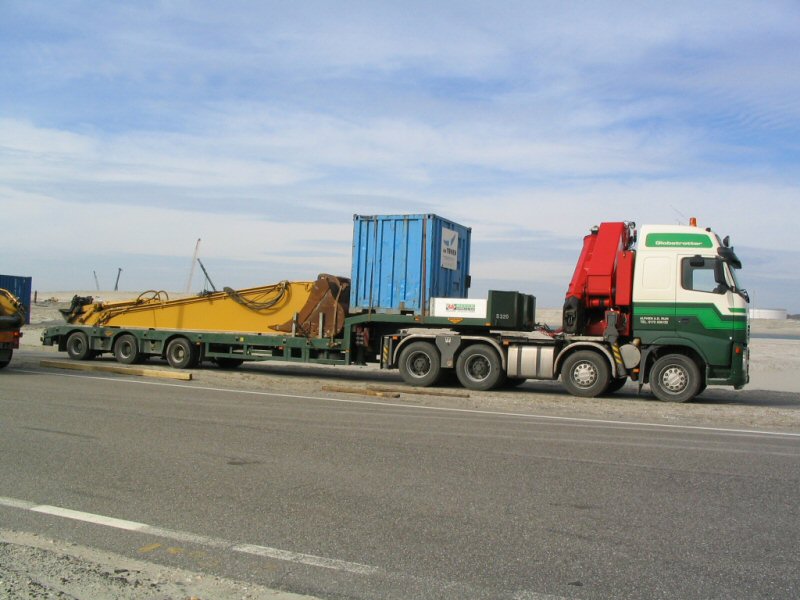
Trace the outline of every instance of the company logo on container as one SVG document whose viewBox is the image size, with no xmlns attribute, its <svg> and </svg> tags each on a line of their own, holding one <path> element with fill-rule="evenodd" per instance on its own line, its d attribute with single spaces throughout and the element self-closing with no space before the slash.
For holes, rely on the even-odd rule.
<svg viewBox="0 0 800 600">
<path fill-rule="evenodd" d="M 457 256 L 457 251 L 454 247 L 457 241 L 457 232 L 453 231 L 454 232 L 449 232 L 443 233 L 443 252 L 452 256 Z"/>
<path fill-rule="evenodd" d="M 458 248 L 459 244 L 458 233 L 456 230 L 451 230 L 446 228 L 442 228 L 441 233 L 441 266 L 446 269 L 454 270 L 458 270 Z"/>
</svg>

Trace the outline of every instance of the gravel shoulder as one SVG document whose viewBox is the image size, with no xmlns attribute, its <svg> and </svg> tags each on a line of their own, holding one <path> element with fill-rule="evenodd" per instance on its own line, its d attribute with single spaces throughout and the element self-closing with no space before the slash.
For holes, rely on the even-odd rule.
<svg viewBox="0 0 800 600">
<path fill-rule="evenodd" d="M 271 599 L 276 600 L 315 600 L 311 597 L 274 590 L 259 586 L 180 569 L 166 567 L 87 547 L 46 538 L 35 534 L 0 529 L 0 596 L 8 600 L 57 599 L 116 600 L 123 597 L 132 600 L 214 599 L 229 600 Z"/>
</svg>

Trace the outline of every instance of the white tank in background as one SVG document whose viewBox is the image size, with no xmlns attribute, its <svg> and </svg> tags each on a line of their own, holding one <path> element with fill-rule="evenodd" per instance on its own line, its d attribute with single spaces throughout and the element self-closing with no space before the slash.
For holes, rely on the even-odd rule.
<svg viewBox="0 0 800 600">
<path fill-rule="evenodd" d="M 788 318 L 788 314 L 787 309 L 750 309 L 749 313 L 750 319 L 769 320 L 784 320 Z"/>
</svg>

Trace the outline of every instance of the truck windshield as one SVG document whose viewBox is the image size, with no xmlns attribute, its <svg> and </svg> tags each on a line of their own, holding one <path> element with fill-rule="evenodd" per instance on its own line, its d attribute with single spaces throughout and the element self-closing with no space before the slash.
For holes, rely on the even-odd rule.
<svg viewBox="0 0 800 600">
<path fill-rule="evenodd" d="M 750 302 L 749 294 L 747 292 L 742 286 L 737 275 L 738 269 L 734 268 L 731 264 L 726 262 L 724 265 L 726 276 L 733 285 L 732 291 L 744 298 L 746 302 Z"/>
<path fill-rule="evenodd" d="M 739 278 L 737 276 L 737 269 L 732 268 L 729 264 L 726 263 L 725 266 L 727 273 L 733 283 L 734 292 L 742 288 L 739 282 Z"/>
</svg>

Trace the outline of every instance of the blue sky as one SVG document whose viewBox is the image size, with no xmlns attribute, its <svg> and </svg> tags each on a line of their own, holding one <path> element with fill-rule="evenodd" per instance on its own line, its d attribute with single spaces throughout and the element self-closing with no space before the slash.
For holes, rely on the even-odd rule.
<svg viewBox="0 0 800 600">
<path fill-rule="evenodd" d="M 800 89 L 800 5 L 795 2 L 385 2 L 49 2 L 0 0 L 0 213 L 5 226 L 0 273 L 32 275 L 37 290 L 94 289 L 93 269 L 104 288 L 111 288 L 119 266 L 123 290 L 184 289 L 197 237 L 202 239 L 200 253 L 216 284 L 242 287 L 289 279 L 310 279 L 320 272 L 349 274 L 352 214 L 434 212 L 473 228 L 473 296 L 490 288 L 517 289 L 537 295 L 540 306 L 560 306 L 585 232 L 600 221 L 633 220 L 639 223 L 685 223 L 689 216 L 731 238 L 746 267 L 742 275 L 758 307 L 781 307 L 799 313 Z"/>
</svg>

